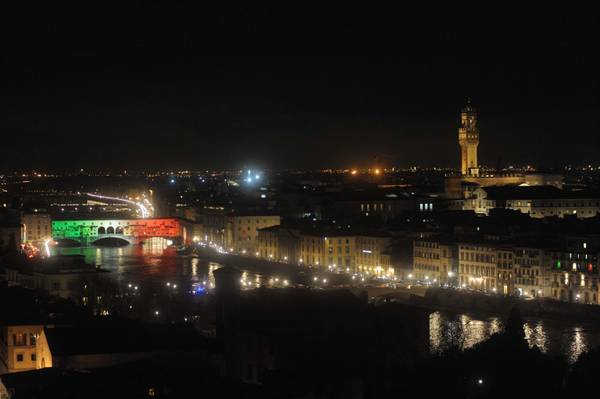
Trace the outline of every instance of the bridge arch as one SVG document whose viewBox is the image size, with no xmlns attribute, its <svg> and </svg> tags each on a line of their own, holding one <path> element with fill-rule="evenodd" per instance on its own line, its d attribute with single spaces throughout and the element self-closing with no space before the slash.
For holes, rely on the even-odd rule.
<svg viewBox="0 0 600 399">
<path fill-rule="evenodd" d="M 123 235 L 123 227 L 119 226 L 115 228 L 115 234 L 119 235 Z"/>
<path fill-rule="evenodd" d="M 114 227 L 110 226 L 106 229 L 106 234 L 115 234 L 115 230 Z"/>
<path fill-rule="evenodd" d="M 97 246 L 108 246 L 112 247 L 119 246 L 126 246 L 132 243 L 127 239 L 123 237 L 118 237 L 112 236 L 110 237 L 103 237 L 96 240 L 91 243 L 92 245 Z"/>
<path fill-rule="evenodd" d="M 101 235 L 106 234 L 106 230 L 105 227 L 101 226 L 98 229 L 98 235 Z"/>
</svg>

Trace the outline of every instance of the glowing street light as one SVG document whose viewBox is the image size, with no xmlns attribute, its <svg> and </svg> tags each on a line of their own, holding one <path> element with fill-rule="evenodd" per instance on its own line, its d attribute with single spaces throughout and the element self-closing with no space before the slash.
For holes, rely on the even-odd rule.
<svg viewBox="0 0 600 399">
<path fill-rule="evenodd" d="M 49 244 L 52 240 L 50 238 L 45 240 L 44 245 L 46 253 L 47 256 L 50 257 L 50 251 Z"/>
</svg>

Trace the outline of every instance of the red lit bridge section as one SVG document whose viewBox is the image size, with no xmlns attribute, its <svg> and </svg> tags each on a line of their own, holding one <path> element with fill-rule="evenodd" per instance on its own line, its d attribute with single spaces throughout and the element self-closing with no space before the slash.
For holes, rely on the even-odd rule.
<svg viewBox="0 0 600 399">
<path fill-rule="evenodd" d="M 54 240 L 71 240 L 76 241 L 84 245 L 91 244 L 101 239 L 108 238 L 119 238 L 132 243 L 137 243 L 142 242 L 146 239 L 155 237 L 159 237 L 171 239 L 175 242 L 188 243 L 191 241 L 192 223 L 186 220 L 177 218 L 154 218 L 152 219 L 129 219 L 85 220 L 56 220 L 52 222 L 52 236 Z"/>
</svg>

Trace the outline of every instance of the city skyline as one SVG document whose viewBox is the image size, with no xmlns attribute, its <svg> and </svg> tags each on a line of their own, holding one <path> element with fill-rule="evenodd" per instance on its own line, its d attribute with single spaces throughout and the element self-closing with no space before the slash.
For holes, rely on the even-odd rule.
<svg viewBox="0 0 600 399">
<path fill-rule="evenodd" d="M 273 7 L 260 4 L 129 5 L 40 6 L 25 1 L 3 9 L 0 31 L 4 45 L 0 55 L 0 398 L 76 397 L 183 398 L 198 396 L 237 398 L 329 398 L 386 399 L 412 395 L 475 398 L 581 396 L 594 390 L 595 372 L 600 366 L 600 90 L 599 15 L 579 7 L 577 16 L 549 5 L 531 12 L 502 4 L 484 4 L 485 10 L 461 3 L 420 10 L 402 3 L 390 6 L 284 3 Z"/>
</svg>

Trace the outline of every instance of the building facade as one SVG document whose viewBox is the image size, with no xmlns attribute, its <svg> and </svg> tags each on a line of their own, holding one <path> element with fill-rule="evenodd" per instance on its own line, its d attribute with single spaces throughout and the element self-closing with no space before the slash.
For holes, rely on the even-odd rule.
<svg viewBox="0 0 600 399">
<path fill-rule="evenodd" d="M 36 212 L 32 213 L 24 213 L 21 217 L 21 222 L 23 226 L 23 242 L 39 246 L 44 243 L 44 241 L 52 238 L 52 221 L 51 216 L 47 213 L 39 213 Z"/>
<path fill-rule="evenodd" d="M 522 247 L 513 247 L 514 261 L 514 290 L 519 296 L 534 297 L 544 297 L 544 287 L 547 286 L 546 273 L 547 270 L 544 263 L 545 256 L 545 252 L 542 248 Z"/>
<path fill-rule="evenodd" d="M 0 374 L 34 370 L 47 367 L 52 367 L 52 355 L 45 334 L 43 325 L 25 325 L 16 324 L 1 326 L 0 331 L 0 369 Z"/>
<path fill-rule="evenodd" d="M 312 267 L 320 267 L 350 273 L 355 273 L 373 275 L 393 275 L 394 271 L 389 250 L 391 243 L 391 236 L 383 233 L 347 232 L 339 232 L 312 230 L 308 231 L 280 226 L 276 226 L 259 230 L 259 248 L 256 253 L 263 259 Z"/>
<path fill-rule="evenodd" d="M 480 187 L 474 190 L 471 198 L 464 200 L 464 209 L 472 210 L 479 214 L 488 215 L 491 209 L 508 209 L 518 211 L 534 218 L 555 217 L 563 218 L 569 216 L 580 218 L 594 217 L 600 213 L 600 194 L 586 191 L 568 191 L 559 189 L 553 186 L 537 186 L 533 187 L 517 186 L 494 186 L 492 187 Z"/>
<path fill-rule="evenodd" d="M 461 287 L 487 292 L 497 292 L 497 278 L 496 248 L 494 245 L 483 243 L 458 243 L 458 257 L 459 283 Z"/>
<path fill-rule="evenodd" d="M 456 275 L 456 271 L 454 265 L 455 254 L 453 245 L 435 240 L 422 239 L 420 240 L 415 240 L 413 244 L 413 278 L 419 281 L 423 281 L 427 283 L 442 284 L 448 284 L 453 282 Z"/>
<path fill-rule="evenodd" d="M 392 276 L 397 273 L 391 261 L 391 256 L 389 252 L 392 241 L 390 236 L 386 234 L 373 234 L 371 235 L 360 235 L 356 237 L 356 267 L 355 272 L 363 274 L 380 276 L 383 275 Z"/>
<path fill-rule="evenodd" d="M 225 230 L 223 246 L 227 250 L 245 254 L 249 254 L 256 253 L 259 248 L 259 231 L 265 228 L 279 225 L 281 221 L 281 217 L 277 215 L 261 214 L 249 214 L 247 215 L 229 215 L 225 217 Z"/>
</svg>

